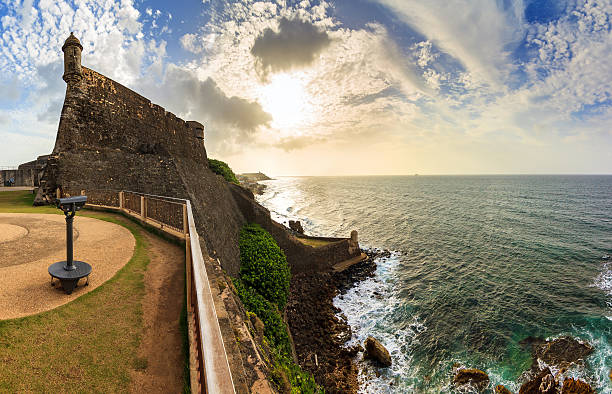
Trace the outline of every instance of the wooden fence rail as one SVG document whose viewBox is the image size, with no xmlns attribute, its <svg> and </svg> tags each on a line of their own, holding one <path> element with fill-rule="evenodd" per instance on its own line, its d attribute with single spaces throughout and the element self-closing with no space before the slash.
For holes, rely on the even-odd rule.
<svg viewBox="0 0 612 394">
<path fill-rule="evenodd" d="M 112 191 L 63 191 L 57 190 L 58 197 L 81 194 L 89 196 L 87 206 L 114 210 L 122 212 L 185 241 L 186 255 L 187 307 L 187 317 L 189 340 L 189 363 L 191 391 L 195 393 L 233 394 L 235 390 L 211 291 L 205 265 L 205 259 L 211 258 L 202 254 L 190 200 L 125 191 L 118 192 Z"/>
</svg>

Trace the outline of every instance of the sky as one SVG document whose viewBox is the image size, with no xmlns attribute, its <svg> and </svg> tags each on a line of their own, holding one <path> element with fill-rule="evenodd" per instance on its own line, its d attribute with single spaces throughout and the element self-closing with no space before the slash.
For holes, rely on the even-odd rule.
<svg viewBox="0 0 612 394">
<path fill-rule="evenodd" d="M 139 93 L 184 119 L 205 123 L 208 156 L 227 161 L 236 172 L 262 171 L 274 175 L 527 174 L 612 174 L 612 0 L 267 0 L 103 1 L 0 0 L 0 166 L 16 165 L 52 151 L 65 92 L 61 46 L 72 30 L 83 44 L 82 63 Z"/>
</svg>

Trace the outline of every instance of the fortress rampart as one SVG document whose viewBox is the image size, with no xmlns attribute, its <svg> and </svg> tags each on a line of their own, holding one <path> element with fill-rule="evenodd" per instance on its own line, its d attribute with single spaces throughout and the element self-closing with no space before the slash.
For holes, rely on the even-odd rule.
<svg viewBox="0 0 612 394">
<path fill-rule="evenodd" d="M 58 194 L 76 194 L 82 191 L 95 191 L 100 195 L 111 195 L 123 190 L 189 200 L 191 208 L 190 227 L 195 224 L 199 245 L 202 259 L 209 278 L 207 286 L 214 296 L 214 307 L 225 347 L 236 392 L 245 392 L 260 379 L 257 346 L 247 346 L 254 341 L 245 326 L 242 307 L 235 303 L 226 273 L 233 277 L 238 276 L 240 270 L 239 247 L 239 234 L 245 223 L 254 222 L 268 230 L 285 253 L 293 273 L 329 270 L 333 264 L 360 254 L 356 239 L 338 241 L 324 247 L 314 248 L 303 244 L 288 232 L 286 228 L 271 219 L 269 211 L 255 201 L 252 193 L 242 187 L 228 183 L 210 170 L 204 142 L 205 138 L 204 126 L 196 121 L 185 121 L 124 86 L 96 72 L 81 65 L 81 43 L 71 34 L 63 46 L 65 67 L 63 77 L 67 86 L 54 149 L 48 159 L 34 204 L 54 203 Z M 237 332 L 248 332 L 239 342 L 236 338 Z M 147 218 L 145 205 L 143 217 Z"/>
<path fill-rule="evenodd" d="M 72 34 L 63 46 L 65 65 L 63 77 L 67 84 L 65 99 L 61 114 L 55 146 L 49 158 L 36 200 L 39 204 L 53 202 L 57 190 L 132 190 L 137 192 L 185 198 L 192 201 L 198 231 L 205 240 L 204 251 L 214 258 L 219 258 L 222 267 L 232 276 L 238 275 L 239 269 L 238 239 L 240 230 L 247 221 L 256 222 L 268 230 L 286 253 L 293 272 L 326 269 L 330 264 L 350 256 L 329 248 L 318 250 L 302 244 L 288 233 L 283 226 L 271 220 L 268 210 L 258 204 L 251 193 L 235 185 L 231 185 L 210 171 L 204 142 L 205 138 L 204 126 L 196 121 L 185 121 L 124 86 L 80 64 L 82 46 Z"/>
<path fill-rule="evenodd" d="M 15 169 L 0 169 L 0 186 L 8 186 L 7 183 L 11 182 L 11 186 L 17 186 L 38 187 L 43 174 L 43 171 L 47 163 L 48 155 L 43 155 L 34 160 L 20 165 Z"/>
</svg>

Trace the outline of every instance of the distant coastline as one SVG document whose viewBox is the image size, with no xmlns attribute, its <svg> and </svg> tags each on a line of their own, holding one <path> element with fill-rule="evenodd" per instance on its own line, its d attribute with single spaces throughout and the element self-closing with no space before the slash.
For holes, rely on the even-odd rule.
<svg viewBox="0 0 612 394">
<path fill-rule="evenodd" d="M 237 178 L 241 186 L 245 187 L 249 190 L 254 194 L 258 195 L 262 195 L 265 189 L 266 189 L 266 185 L 258 182 L 263 181 L 270 180 L 274 179 L 267 176 L 267 175 L 261 172 L 255 173 L 248 173 L 238 174 Z"/>
</svg>

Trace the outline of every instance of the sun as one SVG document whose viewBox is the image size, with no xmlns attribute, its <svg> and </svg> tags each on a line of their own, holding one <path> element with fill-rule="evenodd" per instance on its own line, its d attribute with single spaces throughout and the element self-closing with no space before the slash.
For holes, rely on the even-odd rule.
<svg viewBox="0 0 612 394">
<path fill-rule="evenodd" d="M 260 92 L 260 102 L 264 110 L 272 116 L 272 127 L 286 132 L 293 133 L 298 132 L 299 127 L 305 125 L 311 116 L 312 111 L 308 94 L 305 89 L 306 81 L 297 74 L 280 73 L 271 76 L 268 84 L 263 86 Z"/>
</svg>

